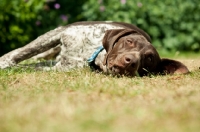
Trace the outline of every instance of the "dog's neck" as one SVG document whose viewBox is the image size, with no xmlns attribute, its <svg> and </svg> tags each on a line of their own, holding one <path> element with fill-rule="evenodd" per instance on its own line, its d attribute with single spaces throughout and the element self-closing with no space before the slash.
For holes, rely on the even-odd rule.
<svg viewBox="0 0 200 132">
<path fill-rule="evenodd" d="M 101 70 L 105 72 L 107 72 L 107 70 L 106 65 L 103 65 L 103 62 L 106 55 L 106 50 L 105 49 L 101 51 L 98 55 L 95 60 L 95 65 L 99 67 L 100 69 Z"/>
</svg>

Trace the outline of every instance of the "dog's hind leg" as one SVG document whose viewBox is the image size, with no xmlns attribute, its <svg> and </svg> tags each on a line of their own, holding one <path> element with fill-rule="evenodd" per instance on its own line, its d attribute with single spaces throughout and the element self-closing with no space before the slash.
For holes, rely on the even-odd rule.
<svg viewBox="0 0 200 132">
<path fill-rule="evenodd" d="M 62 32 L 63 31 L 67 28 L 65 27 L 59 27 L 55 29 L 48 32 L 43 35 L 40 36 L 36 39 L 23 47 L 16 49 L 6 54 L 1 57 L 0 58 L 0 69 L 2 69 L 13 66 L 22 61 L 30 58 L 38 54 L 46 51 L 60 44 L 60 40 Z"/>
<path fill-rule="evenodd" d="M 31 57 L 35 60 L 41 60 L 42 59 L 47 60 L 51 60 L 56 58 L 60 52 L 61 50 L 61 45 L 57 45 L 57 46 L 50 49 L 37 55 L 33 57 Z"/>
</svg>

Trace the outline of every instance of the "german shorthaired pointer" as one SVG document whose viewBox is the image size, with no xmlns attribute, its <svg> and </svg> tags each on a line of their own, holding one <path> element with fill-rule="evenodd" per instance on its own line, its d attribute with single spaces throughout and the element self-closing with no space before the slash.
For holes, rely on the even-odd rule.
<svg viewBox="0 0 200 132">
<path fill-rule="evenodd" d="M 12 51 L 6 54 L 0 58 L 0 67 L 1 69 L 13 66 L 22 61 L 30 58 L 36 55 L 39 55 L 35 58 L 42 57 L 44 58 L 50 56 L 51 53 L 56 54 L 58 53 L 56 65 L 51 68 L 53 69 L 65 71 L 73 68 L 82 67 L 85 65 L 89 65 L 89 66 L 109 74 L 118 75 L 136 76 L 137 75 L 141 76 L 149 74 L 170 74 L 179 73 L 183 74 L 189 72 L 188 68 L 185 65 L 178 61 L 169 59 L 161 59 L 158 53 L 151 43 L 149 35 L 142 30 L 135 26 L 130 24 L 119 22 L 97 22 L 79 22 L 68 25 L 67 26 L 59 27 L 44 34 L 39 37 L 25 46 L 21 48 Z"/>
</svg>

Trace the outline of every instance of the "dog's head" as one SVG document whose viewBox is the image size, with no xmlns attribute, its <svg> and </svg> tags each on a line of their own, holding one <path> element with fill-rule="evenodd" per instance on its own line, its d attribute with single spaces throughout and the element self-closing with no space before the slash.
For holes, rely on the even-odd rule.
<svg viewBox="0 0 200 132">
<path fill-rule="evenodd" d="M 184 73 L 188 73 L 189 71 L 185 65 L 184 65 L 180 62 L 174 60 L 166 59 L 161 59 L 158 53 L 151 43 L 149 42 L 147 38 L 135 30 L 131 29 L 116 29 L 114 30 L 107 30 L 103 40 L 103 45 L 107 53 L 104 60 L 104 65 L 106 65 L 106 69 L 104 69 L 104 71 L 115 75 L 123 75 L 134 76 L 138 74 L 141 76 L 146 75 L 149 73 L 154 74 L 165 74 Z"/>
</svg>

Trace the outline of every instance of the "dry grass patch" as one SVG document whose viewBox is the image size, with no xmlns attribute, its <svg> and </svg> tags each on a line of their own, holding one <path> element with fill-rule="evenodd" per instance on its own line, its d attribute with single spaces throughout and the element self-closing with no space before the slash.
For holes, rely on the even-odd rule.
<svg viewBox="0 0 200 132">
<path fill-rule="evenodd" d="M 127 131 L 125 132 L 139 131 L 156 132 L 154 131 L 171 132 L 189 132 L 187 131 L 196 132 L 200 130 L 200 75 L 200 70 L 197 68 L 200 66 L 200 62 L 198 58 L 194 59 L 180 59 L 193 71 L 187 75 L 159 76 L 130 78 L 124 77 L 118 78 L 92 72 L 86 68 L 64 73 L 54 72 L 41 72 L 30 70 L 18 69 L 0 70 L 0 131 L 5 132 L 13 131 L 16 132 L 33 132 L 40 131 L 47 132 L 60 131 L 67 132 L 65 131 L 81 132 L 85 131 L 90 132 L 98 132 L 102 131 L 106 132 Z"/>
</svg>

